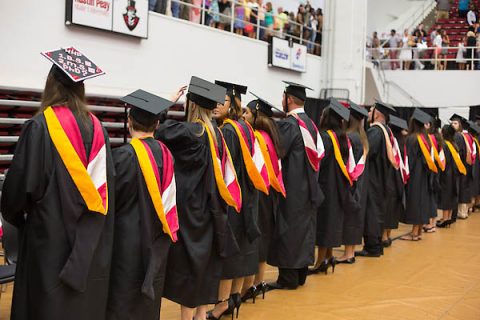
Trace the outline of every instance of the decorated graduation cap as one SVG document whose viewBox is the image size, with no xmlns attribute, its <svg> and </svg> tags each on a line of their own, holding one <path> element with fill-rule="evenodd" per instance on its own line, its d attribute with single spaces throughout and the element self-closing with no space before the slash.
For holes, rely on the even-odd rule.
<svg viewBox="0 0 480 320">
<path fill-rule="evenodd" d="M 348 121 L 350 116 L 350 110 L 340 103 L 337 99 L 334 98 L 330 98 L 329 100 L 329 104 L 327 108 L 329 108 L 339 116 L 346 121 Z"/>
<path fill-rule="evenodd" d="M 392 115 L 389 120 L 389 124 L 391 127 L 395 127 L 400 129 L 403 130 L 408 130 L 408 126 L 407 121 L 403 119 Z"/>
<path fill-rule="evenodd" d="M 89 59 L 82 53 L 73 47 L 69 47 L 56 50 L 40 52 L 41 54 L 54 64 L 49 72 L 61 83 L 66 86 L 72 86 L 76 83 L 81 83 L 85 80 L 105 74 L 105 72 L 97 66 L 94 62 Z"/>
<path fill-rule="evenodd" d="M 283 81 L 287 86 L 285 90 L 285 94 L 293 96 L 303 101 L 306 101 L 307 97 L 306 93 L 306 89 L 310 90 L 314 90 L 310 88 L 301 84 L 296 83 L 288 81 Z"/>
<path fill-rule="evenodd" d="M 368 116 L 368 111 L 363 107 L 362 107 L 351 101 L 348 103 L 350 107 L 350 115 L 356 117 L 354 118 L 360 119 L 367 118 Z"/>
<path fill-rule="evenodd" d="M 284 112 L 277 108 L 267 101 L 263 99 L 254 93 L 250 92 L 256 99 L 257 100 L 253 100 L 247 104 L 247 108 L 248 108 L 253 111 L 259 111 L 263 113 L 268 117 L 272 117 L 273 115 L 274 109 L 283 113 Z"/>
<path fill-rule="evenodd" d="M 158 119 L 159 114 L 163 111 L 168 109 L 176 104 L 175 103 L 158 96 L 150 93 L 143 90 L 139 89 L 120 99 L 127 104 L 132 106 L 129 113 L 132 118 L 139 123 L 145 126 L 149 126 Z"/>
<path fill-rule="evenodd" d="M 241 97 L 242 94 L 246 94 L 247 92 L 247 86 L 231 83 L 223 81 L 216 80 L 215 83 L 216 84 L 223 87 L 227 90 L 226 94 L 228 95 L 232 95 L 237 97 Z"/>
<path fill-rule="evenodd" d="M 412 118 L 423 124 L 426 124 L 432 122 L 432 117 L 427 113 L 416 107 L 413 113 Z"/>
<path fill-rule="evenodd" d="M 375 109 L 382 113 L 382 114 L 387 115 L 395 114 L 396 112 L 396 111 L 392 105 L 384 102 L 382 102 L 379 100 L 375 100 Z"/>
<path fill-rule="evenodd" d="M 187 100 L 190 100 L 197 104 L 201 107 L 212 110 L 217 106 L 217 103 L 224 104 L 227 90 L 223 87 L 200 78 L 192 76 L 188 90 L 187 96 Z"/>
</svg>

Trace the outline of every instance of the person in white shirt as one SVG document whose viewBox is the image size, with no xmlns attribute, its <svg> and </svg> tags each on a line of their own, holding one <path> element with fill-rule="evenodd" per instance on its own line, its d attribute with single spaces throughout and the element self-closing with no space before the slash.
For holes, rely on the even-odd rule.
<svg viewBox="0 0 480 320">
<path fill-rule="evenodd" d="M 400 67 L 400 65 L 399 61 L 396 61 L 396 60 L 398 56 L 398 52 L 397 48 L 398 48 L 400 42 L 395 30 L 391 29 L 391 36 L 389 39 L 389 46 L 390 50 L 389 51 L 389 55 L 392 60 L 390 63 L 391 65 L 391 69 L 394 70 Z"/>
<path fill-rule="evenodd" d="M 466 39 L 467 38 L 463 37 L 461 42 L 458 45 L 459 48 L 458 49 L 456 58 L 456 62 L 459 70 L 465 70 L 465 67 L 466 61 L 464 56 L 466 52 L 466 49 L 464 45 L 466 41 Z"/>
<path fill-rule="evenodd" d="M 476 14 L 475 13 L 472 6 L 467 14 L 467 21 L 470 26 L 474 26 L 476 24 L 477 20 Z"/>
<path fill-rule="evenodd" d="M 435 55 L 434 53 L 435 61 L 435 68 L 436 70 L 440 70 L 442 66 L 441 62 L 442 54 L 442 38 L 441 34 L 443 32 L 440 30 L 438 30 L 437 34 L 433 42 L 433 46 L 435 47 Z"/>
</svg>

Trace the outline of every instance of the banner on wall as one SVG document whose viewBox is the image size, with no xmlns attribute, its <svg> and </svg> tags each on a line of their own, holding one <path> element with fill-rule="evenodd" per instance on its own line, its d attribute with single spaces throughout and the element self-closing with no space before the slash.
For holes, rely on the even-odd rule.
<svg viewBox="0 0 480 320">
<path fill-rule="evenodd" d="M 299 72 L 306 72 L 307 51 L 307 47 L 303 45 L 279 38 L 273 37 L 269 49 L 268 64 L 269 66 L 278 67 Z"/>
<path fill-rule="evenodd" d="M 148 0 L 67 0 L 66 20 L 66 24 L 75 24 L 129 35 L 144 38 L 148 38 Z"/>
</svg>

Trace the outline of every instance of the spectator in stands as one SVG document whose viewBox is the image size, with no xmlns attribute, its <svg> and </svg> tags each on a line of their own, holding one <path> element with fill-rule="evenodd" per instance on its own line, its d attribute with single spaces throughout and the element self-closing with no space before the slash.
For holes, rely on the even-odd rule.
<svg viewBox="0 0 480 320">
<path fill-rule="evenodd" d="M 235 4 L 235 20 L 234 25 L 235 33 L 241 35 L 245 34 L 244 33 L 245 23 L 245 1 L 243 0 L 238 0 Z"/>
<path fill-rule="evenodd" d="M 459 48 L 458 49 L 456 57 L 457 69 L 460 70 L 465 70 L 465 66 L 466 62 L 465 57 L 464 57 L 466 53 L 465 42 L 466 44 L 466 39 L 467 38 L 463 37 L 461 42 L 458 45 Z"/>
<path fill-rule="evenodd" d="M 277 10 L 277 16 L 275 20 L 275 28 L 278 32 L 277 35 L 282 38 L 284 38 L 284 34 L 285 30 L 284 29 L 287 24 L 288 26 L 288 13 L 283 11 L 283 7 L 279 7 Z"/>
<path fill-rule="evenodd" d="M 425 51 L 428 47 L 426 42 L 424 42 L 420 31 L 418 30 L 417 30 L 414 35 L 415 47 L 417 48 L 413 50 L 413 57 L 415 64 L 415 70 L 423 70 L 425 67 L 424 63 L 422 63 L 420 59 L 423 59 L 425 55 Z"/>
<path fill-rule="evenodd" d="M 266 33 L 265 28 L 265 9 L 263 5 L 263 0 L 257 0 L 258 6 L 258 18 L 260 27 L 258 33 L 259 31 L 259 39 L 264 39 Z"/>
<path fill-rule="evenodd" d="M 318 25 L 318 21 L 316 15 L 315 9 L 311 7 L 310 12 L 311 10 L 310 17 L 310 24 L 309 22 L 310 30 L 310 34 L 309 41 L 307 45 L 308 51 L 309 53 L 313 54 L 315 49 L 315 42 L 317 34 Z"/>
<path fill-rule="evenodd" d="M 442 65 L 441 61 L 442 57 L 442 31 L 443 30 L 439 29 L 433 42 L 433 46 L 435 49 L 434 53 L 435 63 L 435 69 L 437 70 L 441 70 Z"/>
<path fill-rule="evenodd" d="M 467 62 L 466 69 L 468 70 L 472 69 L 473 71 L 472 64 L 473 66 L 472 61 L 475 57 L 475 51 L 474 46 L 475 48 L 477 43 L 473 27 L 469 27 L 469 31 L 467 33 Z"/>
<path fill-rule="evenodd" d="M 189 20 L 190 16 L 190 7 L 186 5 L 181 5 L 180 10 L 180 16 L 179 14 L 180 19 L 187 20 Z M 184 2 L 191 3 L 192 0 L 183 0 Z"/>
<path fill-rule="evenodd" d="M 449 14 L 451 2 L 451 0 L 437 0 L 437 21 L 440 19 L 449 19 Z"/>
<path fill-rule="evenodd" d="M 189 18 L 190 21 L 196 23 L 200 23 L 201 15 L 201 9 L 203 0 L 191 0 L 191 3 L 196 7 L 190 7 Z"/>
<path fill-rule="evenodd" d="M 217 23 L 217 28 L 223 30 L 229 30 L 229 27 L 231 23 L 231 16 L 232 14 L 231 5 L 230 1 L 226 0 L 220 0 L 219 3 L 219 7 L 220 17 L 218 25 Z"/>
<path fill-rule="evenodd" d="M 437 26 L 437 28 L 433 30 L 430 34 L 430 42 L 433 43 L 437 35 L 440 34 L 441 28 L 440 26 Z"/>
<path fill-rule="evenodd" d="M 210 4 L 209 11 L 210 23 L 209 25 L 215 28 L 216 28 L 218 24 L 220 21 L 219 9 L 219 5 L 218 0 L 212 0 Z"/>
<path fill-rule="evenodd" d="M 248 7 L 250 12 L 250 24 L 248 29 L 248 33 L 250 38 L 254 38 L 256 37 L 258 16 L 258 4 L 256 0 L 249 0 L 247 4 Z"/>
<path fill-rule="evenodd" d="M 391 35 L 388 42 L 390 50 L 389 51 L 389 56 L 392 60 L 390 64 L 391 64 L 391 70 L 395 70 L 400 67 L 400 63 L 395 59 L 398 59 L 398 52 L 399 42 L 400 42 L 396 33 L 396 30 L 392 29 L 391 31 Z"/>
<path fill-rule="evenodd" d="M 469 9 L 469 6 L 470 0 L 459 0 L 458 3 L 458 12 L 460 17 L 465 18 Z"/>
<path fill-rule="evenodd" d="M 467 14 L 467 22 L 469 25 L 470 26 L 475 26 L 477 22 L 477 18 L 473 5 L 470 8 L 470 9 Z"/>
<path fill-rule="evenodd" d="M 180 3 L 176 1 L 171 1 L 171 4 L 170 2 L 172 16 L 176 18 L 179 18 L 180 14 Z"/>
<path fill-rule="evenodd" d="M 378 66 L 378 62 L 381 56 L 380 53 L 380 47 L 381 45 L 380 40 L 378 37 L 378 33 L 374 31 L 372 39 L 372 45 L 371 43 L 372 49 L 372 59 L 374 60 L 374 64 Z"/>
<path fill-rule="evenodd" d="M 263 39 L 267 42 L 272 35 L 273 35 L 274 27 L 274 14 L 273 7 L 271 2 L 267 2 L 265 9 L 265 26 L 267 29 L 265 33 L 265 35 Z"/>
<path fill-rule="evenodd" d="M 318 8 L 316 13 L 317 25 L 317 31 L 315 41 L 316 45 L 315 46 L 315 50 L 314 54 L 320 56 L 321 54 L 322 37 L 323 23 L 323 14 L 322 9 Z"/>
<path fill-rule="evenodd" d="M 402 37 L 401 44 L 402 49 L 399 56 L 400 61 L 401 65 L 400 67 L 404 70 L 409 70 L 412 59 L 412 51 L 411 47 L 415 44 L 413 40 L 413 36 L 410 35 L 408 29 L 404 29 L 404 36 Z"/>
<path fill-rule="evenodd" d="M 447 59 L 448 57 L 448 48 L 450 45 L 450 40 L 448 35 L 446 32 L 446 30 L 442 29 L 441 35 L 442 37 L 442 57 L 444 60 L 442 64 L 442 70 L 446 70 L 448 65 Z"/>
<path fill-rule="evenodd" d="M 286 38 L 289 39 L 291 39 L 293 35 L 294 37 L 297 26 L 295 23 L 296 17 L 294 12 L 290 12 L 289 15 L 289 19 L 286 28 L 287 32 L 286 33 L 290 36 Z"/>
<path fill-rule="evenodd" d="M 293 41 L 299 43 L 299 39 L 301 35 L 302 35 L 303 27 L 305 24 L 304 16 L 305 10 L 304 6 L 302 5 L 300 5 L 298 9 L 298 10 L 297 14 L 295 18 L 295 22 L 296 22 L 293 35 L 298 38 L 298 39 L 294 38 Z"/>
</svg>

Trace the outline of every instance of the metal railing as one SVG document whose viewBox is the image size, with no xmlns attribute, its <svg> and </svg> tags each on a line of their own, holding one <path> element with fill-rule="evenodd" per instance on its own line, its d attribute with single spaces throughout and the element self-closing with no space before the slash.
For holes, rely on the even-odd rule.
<svg viewBox="0 0 480 320">
<path fill-rule="evenodd" d="M 382 69 L 388 69 L 387 66 L 397 69 L 402 69 L 402 63 L 407 62 L 414 63 L 414 70 L 424 69 L 425 65 L 424 62 L 428 62 L 433 66 L 433 70 L 446 70 L 447 64 L 452 61 L 463 64 L 467 70 L 475 70 L 480 61 L 478 54 L 480 51 L 480 47 L 437 47 L 419 48 L 413 47 L 405 48 L 399 47 L 401 48 L 367 48 L 367 59 L 373 60 L 375 64 L 382 67 Z M 403 59 L 400 57 L 401 53 L 407 51 L 411 54 L 411 58 Z M 463 51 L 463 56 L 457 59 L 457 54 L 460 49 Z M 453 58 L 447 58 L 447 55 L 456 55 Z M 393 57 L 391 54 L 392 51 L 396 53 Z"/>
<path fill-rule="evenodd" d="M 273 28 L 270 28 L 261 24 L 258 18 L 258 6 L 256 16 L 257 14 L 256 24 L 244 19 L 240 19 L 236 15 L 236 9 L 239 5 L 244 7 L 244 17 L 245 19 L 245 9 L 249 6 L 245 3 L 241 3 L 236 1 L 230 1 L 231 15 L 227 15 L 220 12 L 213 12 L 211 8 L 206 8 L 206 0 L 202 0 L 202 5 L 197 5 L 180 0 L 171 0 L 171 2 L 193 9 L 200 10 L 200 19 L 199 24 L 205 25 L 213 19 L 213 17 L 218 17 L 220 21 L 224 18 L 224 22 L 228 20 L 229 31 L 233 33 L 235 32 L 235 22 L 242 22 L 244 26 L 248 25 L 252 26 L 255 37 L 258 40 L 265 40 L 260 38 L 261 31 L 262 29 L 264 35 L 274 36 L 282 38 L 291 39 L 295 42 L 306 45 L 308 49 L 308 53 L 313 54 L 322 47 L 320 44 L 311 40 L 313 32 L 317 36 L 318 31 L 307 26 L 288 19 L 284 24 L 282 29 L 275 29 L 275 19 L 283 20 L 279 15 L 272 13 L 270 14 L 274 20 Z M 299 30 L 299 34 L 297 35 L 284 29 L 286 25 L 295 27 L 294 29 Z M 304 34 L 307 29 L 310 33 L 310 39 L 305 39 Z M 250 6 L 250 15 L 254 11 Z M 265 10 L 263 14 L 267 15 L 268 14 Z M 183 19 L 180 16 L 176 18 Z M 184 20 L 191 21 L 190 19 Z"/>
</svg>

